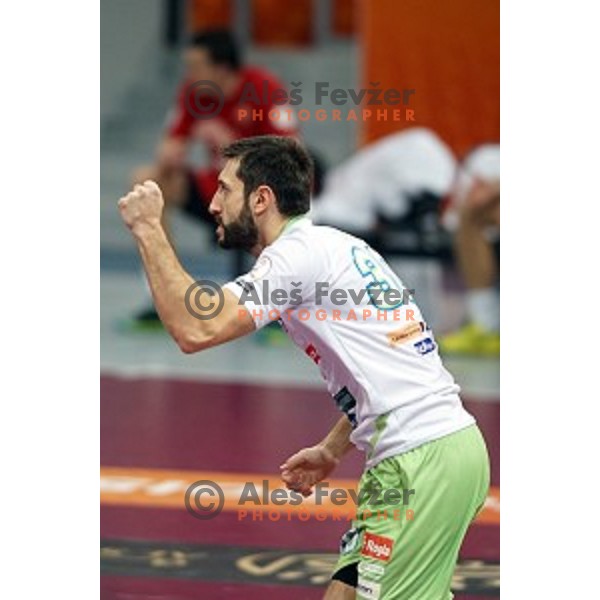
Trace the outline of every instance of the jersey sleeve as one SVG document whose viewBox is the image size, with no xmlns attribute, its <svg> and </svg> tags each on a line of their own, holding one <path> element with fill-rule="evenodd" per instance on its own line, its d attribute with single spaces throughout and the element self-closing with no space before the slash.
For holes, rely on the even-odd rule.
<svg viewBox="0 0 600 600">
<path fill-rule="evenodd" d="M 230 290 L 238 299 L 240 310 L 247 310 L 255 322 L 256 329 L 261 328 L 273 321 L 284 318 L 287 311 L 293 311 L 308 307 L 314 297 L 314 290 L 317 277 L 314 268 L 311 264 L 308 249 L 301 240 L 282 240 L 275 248 L 271 246 L 262 252 L 251 271 L 226 284 L 223 288 Z"/>
<path fill-rule="evenodd" d="M 187 109 L 186 102 L 186 93 L 188 93 L 188 85 L 184 82 L 180 87 L 177 93 L 176 99 L 167 116 L 166 129 L 168 137 L 177 137 L 187 139 L 191 137 L 193 127 L 195 119 L 192 113 Z"/>
</svg>

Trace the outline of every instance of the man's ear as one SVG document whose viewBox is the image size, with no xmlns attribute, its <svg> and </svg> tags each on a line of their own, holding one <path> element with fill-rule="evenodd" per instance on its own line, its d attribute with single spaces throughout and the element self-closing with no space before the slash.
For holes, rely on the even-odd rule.
<svg viewBox="0 0 600 600">
<path fill-rule="evenodd" d="M 255 192 L 256 195 L 254 201 L 254 212 L 256 216 L 260 216 L 266 213 L 272 206 L 276 206 L 276 200 L 275 195 L 270 187 L 265 185 L 260 185 Z"/>
</svg>

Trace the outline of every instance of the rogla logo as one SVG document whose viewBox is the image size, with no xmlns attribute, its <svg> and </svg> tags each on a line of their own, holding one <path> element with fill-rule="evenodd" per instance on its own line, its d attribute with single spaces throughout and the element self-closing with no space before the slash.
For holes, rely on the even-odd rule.
<svg viewBox="0 0 600 600">
<path fill-rule="evenodd" d="M 388 538 L 371 534 L 367 532 L 364 536 L 363 546 L 361 552 L 362 555 L 369 556 L 376 559 L 384 561 L 388 561 L 391 555 L 393 547 L 393 539 Z"/>
</svg>

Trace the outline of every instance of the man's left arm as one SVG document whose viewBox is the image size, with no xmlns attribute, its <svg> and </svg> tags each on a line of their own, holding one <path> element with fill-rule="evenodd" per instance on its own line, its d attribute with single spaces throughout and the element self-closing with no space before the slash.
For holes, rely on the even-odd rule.
<svg viewBox="0 0 600 600">
<path fill-rule="evenodd" d="M 280 466 L 282 479 L 288 488 L 301 493 L 305 496 L 309 496 L 312 492 L 313 485 L 324 480 L 337 466 L 342 458 L 349 452 L 353 445 L 350 439 L 352 427 L 348 417 L 343 415 L 322 442 L 314 446 L 303 449 L 290 457 Z"/>
<path fill-rule="evenodd" d="M 182 267 L 161 225 L 161 218 L 164 202 L 160 189 L 156 183 L 148 181 L 141 185 L 136 185 L 133 191 L 119 201 L 119 207 L 123 219 L 131 231 L 140 252 L 157 311 L 164 325 L 183 352 L 194 353 L 248 334 L 255 330 L 254 322 L 246 310 L 240 310 L 237 299 L 229 290 L 222 290 L 222 301 L 213 299 L 218 308 L 213 317 L 201 319 L 201 312 L 195 316 L 186 304 L 186 295 L 194 284 L 194 280 Z M 191 298 L 201 298 L 203 293 L 198 289 L 191 289 Z"/>
</svg>

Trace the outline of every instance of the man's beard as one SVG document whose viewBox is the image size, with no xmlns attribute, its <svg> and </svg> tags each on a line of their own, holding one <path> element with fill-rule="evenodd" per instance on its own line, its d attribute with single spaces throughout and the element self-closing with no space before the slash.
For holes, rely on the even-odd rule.
<svg viewBox="0 0 600 600">
<path fill-rule="evenodd" d="M 237 248 L 249 251 L 257 245 L 258 241 L 258 229 L 254 221 L 247 202 L 246 201 L 237 219 L 229 224 L 220 223 L 223 229 L 223 236 L 219 243 L 220 246 L 225 249 L 232 249 Z"/>
</svg>

